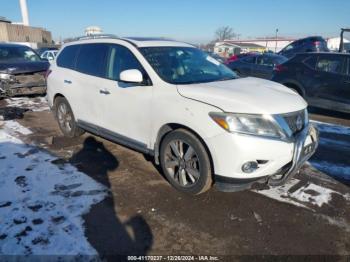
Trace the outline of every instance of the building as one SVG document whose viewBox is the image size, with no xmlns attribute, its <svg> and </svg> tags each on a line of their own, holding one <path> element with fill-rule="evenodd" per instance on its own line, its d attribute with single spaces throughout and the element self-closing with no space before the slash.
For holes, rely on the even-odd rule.
<svg viewBox="0 0 350 262">
<path fill-rule="evenodd" d="M 236 44 L 234 45 L 247 44 L 252 44 L 264 47 L 265 51 L 269 51 L 278 52 L 288 45 L 289 44 L 298 39 L 288 38 L 260 38 L 256 39 L 236 40 L 224 40 L 225 43 Z"/>
<path fill-rule="evenodd" d="M 13 23 L 5 18 L 0 17 L 0 41 L 9 42 L 22 43 L 30 46 L 34 48 L 45 45 L 52 45 L 52 37 L 51 32 L 39 27 L 26 26 L 22 24 L 17 24 Z"/>
<path fill-rule="evenodd" d="M 327 44 L 328 48 L 332 51 L 338 51 L 340 46 L 340 41 L 341 41 L 340 37 L 333 37 L 335 38 L 331 38 L 327 39 Z M 350 41 L 349 40 L 344 38 L 343 41 L 346 47 L 347 46 L 348 46 Z"/>
<path fill-rule="evenodd" d="M 86 28 L 85 31 L 85 35 L 88 36 L 99 34 L 102 34 L 103 30 L 100 27 L 96 26 L 90 26 Z"/>
<path fill-rule="evenodd" d="M 225 41 L 223 42 L 217 42 L 214 47 L 213 49 L 214 53 L 226 58 L 236 54 L 252 52 L 263 52 L 268 50 L 263 46 L 253 43 L 239 43 L 235 44 L 230 42 Z"/>
</svg>

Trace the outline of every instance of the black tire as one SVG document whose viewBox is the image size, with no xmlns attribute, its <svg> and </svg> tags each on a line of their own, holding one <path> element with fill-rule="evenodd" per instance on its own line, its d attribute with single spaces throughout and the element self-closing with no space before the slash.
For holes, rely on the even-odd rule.
<svg viewBox="0 0 350 262">
<path fill-rule="evenodd" d="M 211 162 L 207 152 L 204 146 L 198 138 L 192 133 L 184 129 L 177 129 L 167 134 L 161 142 L 160 153 L 160 162 L 163 173 L 171 185 L 179 191 L 194 195 L 203 193 L 211 188 L 212 184 Z M 177 157 L 172 147 L 176 146 L 181 156 Z M 182 140 L 182 150 L 180 149 Z M 175 165 L 174 168 L 170 166 Z M 177 165 L 173 164 L 177 162 Z M 192 154 L 188 153 L 191 151 Z"/>
<path fill-rule="evenodd" d="M 70 106 L 66 98 L 62 97 L 57 97 L 54 102 L 54 112 L 60 129 L 62 133 L 66 136 L 71 138 L 78 137 L 84 134 L 84 130 L 78 127 L 76 123 L 74 115 Z M 66 108 L 66 116 L 62 119 L 63 115 L 62 108 Z"/>
</svg>

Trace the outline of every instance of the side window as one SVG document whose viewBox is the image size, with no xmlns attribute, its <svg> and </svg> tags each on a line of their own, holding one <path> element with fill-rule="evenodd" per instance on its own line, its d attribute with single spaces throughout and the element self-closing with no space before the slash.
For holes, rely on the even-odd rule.
<svg viewBox="0 0 350 262">
<path fill-rule="evenodd" d="M 94 44 L 82 44 L 79 51 L 76 64 L 76 70 L 82 73 L 88 74 L 94 76 L 100 77 L 104 77 L 105 67 L 105 61 L 108 51 L 108 44 L 98 43 Z"/>
<path fill-rule="evenodd" d="M 339 74 L 343 73 L 343 65 L 344 59 L 341 57 L 323 57 L 321 56 L 317 62 L 316 65 L 316 70 L 326 72 Z"/>
<path fill-rule="evenodd" d="M 316 64 L 317 60 L 317 56 L 311 56 L 307 57 L 306 59 L 304 59 L 303 63 L 305 64 L 312 69 L 315 69 Z"/>
<path fill-rule="evenodd" d="M 273 66 L 274 64 L 272 58 L 267 56 L 259 56 L 257 59 L 257 64 L 260 65 L 269 66 Z"/>
<path fill-rule="evenodd" d="M 42 58 L 47 58 L 47 54 L 49 54 L 45 51 L 42 55 Z"/>
<path fill-rule="evenodd" d="M 144 77 L 144 80 L 148 78 L 146 73 L 140 63 L 131 51 L 127 48 L 123 46 L 119 45 L 110 45 L 109 48 L 109 52 L 107 62 L 107 68 L 106 77 L 113 80 L 119 81 L 120 73 L 125 70 L 133 69 L 137 69 L 140 70 Z"/>
<path fill-rule="evenodd" d="M 72 69 L 74 69 L 75 65 L 76 56 L 79 48 L 79 45 L 72 45 L 64 48 L 60 54 L 57 59 L 57 66 Z"/>
</svg>

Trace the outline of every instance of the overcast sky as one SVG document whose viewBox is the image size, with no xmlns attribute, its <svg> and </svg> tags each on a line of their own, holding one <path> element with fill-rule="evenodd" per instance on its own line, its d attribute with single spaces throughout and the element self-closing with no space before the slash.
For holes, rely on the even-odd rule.
<svg viewBox="0 0 350 262">
<path fill-rule="evenodd" d="M 96 25 L 102 28 L 105 33 L 110 33 L 122 36 L 164 36 L 196 43 L 204 43 L 213 39 L 215 30 L 221 26 L 231 26 L 242 38 L 268 36 L 273 36 L 277 27 L 279 31 L 279 35 L 289 37 L 300 37 L 308 35 L 321 35 L 325 37 L 339 35 L 340 27 L 350 26 L 350 0 L 252 0 L 246 1 L 240 0 L 155 0 L 32 0 L 27 0 L 31 25 L 44 27 L 52 32 L 54 39 L 83 35 L 86 27 L 92 25 Z M 18 0 L 1 0 L 0 16 L 4 16 L 15 22 L 21 21 L 21 15 Z"/>
</svg>

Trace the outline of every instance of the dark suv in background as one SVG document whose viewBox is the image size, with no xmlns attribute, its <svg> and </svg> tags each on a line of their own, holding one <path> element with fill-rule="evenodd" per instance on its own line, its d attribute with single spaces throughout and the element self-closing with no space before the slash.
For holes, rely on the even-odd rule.
<svg viewBox="0 0 350 262">
<path fill-rule="evenodd" d="M 293 57 L 296 53 L 313 52 L 327 52 L 329 51 L 326 40 L 319 36 L 311 36 L 313 37 L 309 37 L 297 40 L 288 45 L 279 52 L 278 54 L 286 57 L 289 58 Z"/>
<path fill-rule="evenodd" d="M 272 78 L 272 80 L 280 83 L 294 90 L 306 99 L 310 106 L 318 107 L 343 112 L 350 113 L 350 54 L 340 53 L 332 53 L 304 53 L 298 54 L 291 59 L 284 63 L 275 67 Z"/>
<path fill-rule="evenodd" d="M 50 64 L 46 61 L 43 61 L 34 50 L 24 45 L 0 43 L 0 99 L 4 97 L 20 95 L 41 94 L 46 94 L 46 85 L 45 76 Z"/>
</svg>

